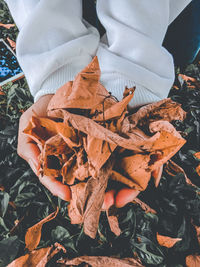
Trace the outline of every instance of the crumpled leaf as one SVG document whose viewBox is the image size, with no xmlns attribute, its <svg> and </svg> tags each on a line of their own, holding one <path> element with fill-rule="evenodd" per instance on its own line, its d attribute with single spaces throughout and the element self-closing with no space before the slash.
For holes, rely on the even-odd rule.
<svg viewBox="0 0 200 267">
<path fill-rule="evenodd" d="M 26 233 L 25 238 L 26 248 L 30 251 L 34 250 L 38 245 L 40 241 L 41 237 L 41 234 L 42 226 L 46 223 L 52 220 L 57 216 L 59 210 L 57 207 L 57 210 L 49 215 L 45 218 L 43 219 L 39 222 L 28 229 Z"/>
<path fill-rule="evenodd" d="M 56 126 L 56 122 L 48 118 L 44 118 L 33 116 L 32 116 L 27 127 L 25 128 L 23 132 L 29 136 L 37 143 L 43 145 L 45 144 L 45 141 L 57 134 Z"/>
<path fill-rule="evenodd" d="M 86 134 L 99 139 L 104 140 L 112 144 L 129 149 L 136 151 L 141 151 L 141 149 L 135 144 L 133 142 L 130 138 L 124 138 L 117 134 L 105 128 L 99 124 L 98 124 L 90 119 L 83 116 L 74 114 L 67 112 L 65 112 L 65 120 L 68 120 L 74 128 Z"/>
<path fill-rule="evenodd" d="M 104 113 L 99 114 L 97 117 L 93 118 L 96 121 L 104 121 L 119 117 L 123 114 L 124 110 L 128 109 L 127 108 L 127 106 L 133 97 L 135 89 L 136 88 L 130 88 L 129 91 L 129 93 L 122 101 L 118 102 L 110 107 L 111 108 L 106 109 Z"/>
<path fill-rule="evenodd" d="M 85 265 L 82 266 L 88 266 L 88 264 L 93 267 L 106 267 L 110 266 L 115 267 L 144 267 L 143 265 L 133 258 L 127 258 L 121 259 L 112 257 L 100 256 L 80 256 L 82 257 L 75 258 L 71 260 L 67 259 L 60 260 L 57 262 L 63 264 L 63 266 L 77 266 L 84 263 Z"/>
<path fill-rule="evenodd" d="M 84 209 L 85 199 L 85 194 L 87 183 L 82 182 L 71 186 L 72 198 L 68 207 L 68 213 L 72 224 L 82 224 L 83 222 Z"/>
<path fill-rule="evenodd" d="M 3 28 L 9 29 L 16 26 L 14 25 L 16 24 L 6 24 L 0 23 L 0 27 L 5 27 Z"/>
<path fill-rule="evenodd" d="M 119 236 L 121 234 L 121 230 L 119 226 L 118 216 L 117 212 L 118 210 L 115 206 L 111 206 L 107 211 L 106 209 L 106 213 L 109 225 L 112 232 L 117 236 Z"/>
<path fill-rule="evenodd" d="M 18 258 L 9 264 L 8 267 L 32 267 L 30 266 L 39 267 L 43 267 L 57 254 L 61 251 L 63 251 L 65 254 L 66 252 L 65 248 L 61 245 L 57 243 L 55 243 L 54 246 L 49 247 L 45 248 L 37 249 L 39 250 L 34 250 L 25 255 Z"/>
<path fill-rule="evenodd" d="M 95 238 L 98 227 L 99 219 L 104 199 L 104 196 L 109 176 L 112 169 L 112 164 L 114 163 L 110 159 L 106 164 L 106 165 L 101 168 L 98 174 L 98 177 L 96 178 L 91 177 L 87 183 L 80 183 L 76 185 L 71 187 L 72 193 L 72 199 L 68 208 L 68 213 L 72 223 L 84 223 L 84 230 L 85 234 L 86 234 L 92 238 Z"/>
<path fill-rule="evenodd" d="M 198 255 L 190 255 L 186 257 L 186 266 L 189 267 L 199 267 L 200 265 L 200 256 Z"/>
<path fill-rule="evenodd" d="M 151 172 L 156 169 L 160 167 L 170 158 L 182 147 L 185 141 L 182 137 L 178 138 L 169 132 L 163 131 L 156 133 L 153 137 L 148 140 L 142 148 L 149 152 L 145 154 L 139 154 L 141 153 L 131 155 L 126 157 L 122 155 L 117 158 L 116 163 L 114 167 L 114 170 L 120 173 L 126 177 L 134 181 L 135 184 L 134 187 L 139 190 L 145 190 L 151 177 Z M 158 129 L 160 128 L 155 128 Z"/>
<path fill-rule="evenodd" d="M 167 172 L 170 176 L 175 176 L 179 173 L 183 173 L 186 181 L 187 183 L 188 184 L 194 186 L 195 186 L 187 176 L 183 169 L 177 164 L 174 161 L 170 160 L 164 165 L 164 169 L 166 173 Z"/>
<path fill-rule="evenodd" d="M 151 122 L 158 120 L 163 120 L 171 122 L 171 121 L 176 120 L 184 120 L 186 116 L 186 112 L 182 109 L 180 104 L 171 100 L 170 98 L 167 98 L 162 100 L 142 107 L 135 113 L 129 116 L 128 116 L 126 120 L 131 124 L 131 127 L 134 127 L 138 125 L 141 127 L 146 125 L 150 123 Z"/>
<path fill-rule="evenodd" d="M 16 42 L 12 40 L 8 37 L 7 36 L 7 40 L 12 48 L 15 50 L 16 50 Z"/>
<path fill-rule="evenodd" d="M 87 66 L 76 76 L 74 81 L 72 83 L 71 81 L 66 84 L 59 89 L 57 91 L 50 101 L 48 107 L 48 112 L 49 112 L 55 109 L 67 109 L 71 108 L 78 109 L 76 108 L 83 109 L 93 109 L 103 102 L 105 98 L 109 96 L 109 94 L 105 88 L 99 83 L 100 75 L 99 63 L 96 56 L 91 63 Z"/>
<path fill-rule="evenodd" d="M 168 236 L 164 236 L 157 233 L 157 239 L 158 243 L 162 246 L 164 246 L 168 248 L 169 248 L 173 247 L 176 243 L 182 240 L 182 238 L 172 238 Z"/>
</svg>

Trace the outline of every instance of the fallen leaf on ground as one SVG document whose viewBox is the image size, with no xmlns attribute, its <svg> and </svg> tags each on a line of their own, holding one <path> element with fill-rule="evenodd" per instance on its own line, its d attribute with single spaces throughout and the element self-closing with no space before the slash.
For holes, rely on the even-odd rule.
<svg viewBox="0 0 200 267">
<path fill-rule="evenodd" d="M 15 50 L 16 50 L 16 42 L 15 42 L 8 37 L 7 36 L 7 40 L 12 48 Z"/>
<path fill-rule="evenodd" d="M 57 207 L 57 210 L 49 215 L 45 218 L 39 222 L 28 229 L 25 236 L 25 240 L 26 248 L 30 251 L 34 250 L 38 245 L 40 241 L 41 237 L 41 234 L 42 226 L 46 223 L 52 220 L 57 216 L 59 210 Z"/>
<path fill-rule="evenodd" d="M 157 233 L 157 239 L 158 243 L 162 246 L 164 246 L 168 248 L 169 248 L 173 247 L 176 243 L 182 240 L 181 238 L 173 238 L 166 236 L 161 235 Z"/>
<path fill-rule="evenodd" d="M 49 247 L 45 248 L 37 249 L 39 250 L 34 250 L 25 255 L 18 258 L 9 264 L 7 267 L 43 267 L 57 254 L 61 251 L 63 251 L 65 254 L 66 252 L 65 248 L 61 245 L 57 243 L 55 243 L 54 246 Z"/>
<path fill-rule="evenodd" d="M 121 234 L 121 230 L 119 226 L 118 216 L 117 213 L 118 209 L 116 207 L 112 206 L 107 210 L 106 209 L 106 213 L 109 225 L 112 232 L 117 236 L 119 236 Z"/>
<path fill-rule="evenodd" d="M 0 27 L 3 27 L 7 29 L 10 29 L 11 27 L 15 27 L 15 24 L 6 24 L 0 23 Z"/>
<path fill-rule="evenodd" d="M 121 259 L 112 257 L 100 256 L 80 256 L 82 257 L 75 258 L 71 260 L 67 259 L 59 260 L 58 263 L 63 265 L 60 266 L 77 266 L 81 264 L 86 264 L 81 266 L 88 266 L 88 264 L 93 267 L 106 267 L 110 266 L 115 267 L 144 267 L 143 265 L 136 260 L 132 258 L 127 258 Z"/>
<path fill-rule="evenodd" d="M 200 256 L 198 255 L 190 255 L 186 257 L 186 266 L 189 267 L 199 267 L 200 265 Z"/>
</svg>

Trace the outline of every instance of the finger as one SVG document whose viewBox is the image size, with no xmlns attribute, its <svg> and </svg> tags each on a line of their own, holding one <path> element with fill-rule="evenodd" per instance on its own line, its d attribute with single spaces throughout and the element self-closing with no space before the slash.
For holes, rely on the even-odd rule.
<svg viewBox="0 0 200 267">
<path fill-rule="evenodd" d="M 109 209 L 113 204 L 114 206 L 115 192 L 116 194 L 115 190 L 111 190 L 107 192 L 106 192 L 104 197 L 104 201 L 102 206 L 102 210 L 106 210 Z"/>
<path fill-rule="evenodd" d="M 44 177 L 39 177 L 40 182 L 55 196 L 56 196 L 66 201 L 70 201 L 71 197 L 71 191 L 69 187 L 70 186 L 65 185 L 56 179 L 57 178 L 46 176 L 42 176 Z"/>
<path fill-rule="evenodd" d="M 124 206 L 128 203 L 134 200 L 140 192 L 139 190 L 128 188 L 124 188 L 120 190 L 117 194 L 115 198 L 115 206 L 119 208 L 123 207 Z"/>
<path fill-rule="evenodd" d="M 160 180 L 162 176 L 163 169 L 163 165 L 161 166 L 155 170 L 151 173 L 154 180 L 155 187 L 159 187 L 158 186 L 160 182 Z"/>
<path fill-rule="evenodd" d="M 39 148 L 35 142 L 30 138 L 23 134 L 22 133 L 18 140 L 18 153 L 20 157 L 21 157 L 28 162 L 30 166 L 36 175 L 37 175 L 37 171 L 39 166 L 39 161 L 38 156 L 39 156 L 41 152 Z"/>
</svg>

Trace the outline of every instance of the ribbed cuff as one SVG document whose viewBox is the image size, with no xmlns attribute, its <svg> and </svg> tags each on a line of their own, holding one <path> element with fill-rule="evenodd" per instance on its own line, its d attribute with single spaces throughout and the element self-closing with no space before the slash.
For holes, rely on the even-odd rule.
<svg viewBox="0 0 200 267">
<path fill-rule="evenodd" d="M 123 93 L 126 86 L 130 88 L 135 86 L 136 88 L 133 99 L 131 101 L 128 106 L 130 109 L 155 102 L 161 100 L 161 98 L 154 94 L 149 90 L 143 86 L 137 83 L 136 83 L 132 80 L 130 80 L 123 76 L 122 74 L 113 72 L 114 73 L 106 73 L 101 76 L 101 80 L 100 81 L 107 90 L 112 93 L 112 95 L 116 97 L 119 101 L 123 99 Z M 165 95 L 163 93 L 163 98 L 167 97 L 168 93 L 167 91 Z"/>
<path fill-rule="evenodd" d="M 58 69 L 49 76 L 42 84 L 40 89 L 36 94 L 34 97 L 34 102 L 35 102 L 42 96 L 48 94 L 53 94 L 62 86 L 69 81 L 70 81 L 74 80 L 75 76 L 86 66 L 82 65 L 78 65 L 73 63 L 75 62 L 72 62 Z"/>
</svg>

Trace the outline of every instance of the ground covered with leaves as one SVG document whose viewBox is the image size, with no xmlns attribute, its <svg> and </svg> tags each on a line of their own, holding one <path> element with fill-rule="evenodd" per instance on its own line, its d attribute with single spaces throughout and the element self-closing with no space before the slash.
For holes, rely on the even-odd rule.
<svg viewBox="0 0 200 267">
<path fill-rule="evenodd" d="M 25 250 L 25 234 L 29 228 L 59 209 L 57 216 L 52 220 L 47 221 L 42 228 L 41 239 L 37 249 L 49 247 L 51 249 L 43 251 L 41 257 L 53 257 L 46 266 L 55 266 L 58 258 L 63 266 L 75 264 L 80 266 L 84 262 L 92 266 L 107 266 L 114 263 L 115 258 L 121 258 L 121 266 L 145 266 L 176 267 L 193 266 L 195 261 L 198 267 L 200 250 L 200 175 L 200 158 L 198 153 L 200 149 L 200 66 L 198 62 L 189 66 L 181 73 L 188 76 L 180 75 L 180 71 L 177 67 L 177 75 L 175 83 L 170 92 L 171 99 L 181 104 L 187 115 L 184 121 L 172 121 L 175 128 L 188 141 L 173 158 L 173 164 L 169 162 L 165 167 L 157 189 L 151 179 L 146 190 L 139 195 L 139 199 L 150 206 L 151 210 L 137 203 L 130 203 L 123 208 L 116 210 L 121 234 L 117 236 L 111 231 L 106 212 L 101 213 L 97 234 L 95 239 L 88 237 L 81 226 L 71 224 L 68 214 L 68 203 L 52 195 L 45 187 L 40 184 L 38 179 L 31 170 L 26 162 L 19 157 L 16 152 L 19 117 L 34 102 L 24 79 L 4 85 L 0 93 L 0 221 L 0 267 L 6 266 L 15 259 L 27 253 L 27 247 Z M 8 14 L 5 3 L 0 0 L 0 22 L 5 24 L 14 23 Z M 158 234 L 181 239 L 174 246 L 168 247 L 156 238 Z M 5 40 L 10 34 L 10 39 L 15 40 L 15 28 L 7 29 L 3 27 L 2 35 Z M 95 265 L 92 257 L 85 256 L 105 256 L 98 259 L 99 265 Z M 70 263 L 61 257 L 71 259 L 83 256 Z M 51 252 L 52 248 L 57 248 L 57 255 Z M 133 258 L 137 259 L 137 263 L 128 259 Z M 188 258 L 189 254 L 194 256 Z M 109 262 L 114 257 L 113 261 Z"/>
</svg>

